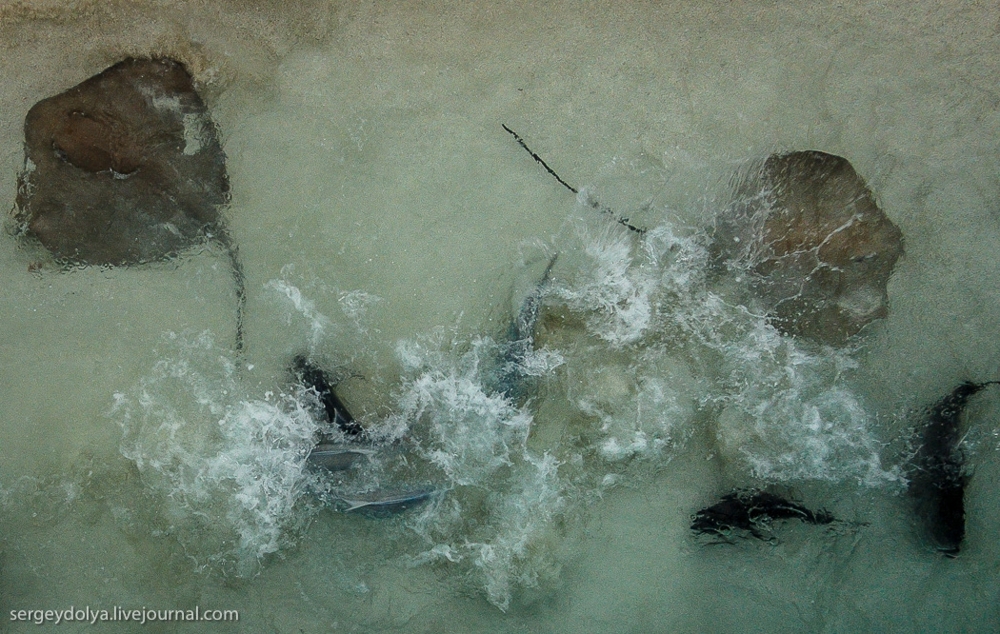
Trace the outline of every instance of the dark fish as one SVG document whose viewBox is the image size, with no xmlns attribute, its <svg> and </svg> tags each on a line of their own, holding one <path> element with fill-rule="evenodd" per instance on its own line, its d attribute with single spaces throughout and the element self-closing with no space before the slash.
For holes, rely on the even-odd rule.
<svg viewBox="0 0 1000 634">
<path fill-rule="evenodd" d="M 378 491 L 355 498 L 343 498 L 339 500 L 348 507 L 344 509 L 344 513 L 358 512 L 381 517 L 401 513 L 425 502 L 438 493 L 435 489 L 427 487 L 401 491 Z"/>
<path fill-rule="evenodd" d="M 525 383 L 524 363 L 534 347 L 535 332 L 541 309 L 542 296 L 544 288 L 548 282 L 550 273 L 558 257 L 558 253 L 552 256 L 539 281 L 523 301 L 518 313 L 509 324 L 505 340 L 499 351 L 499 366 L 495 378 L 495 386 L 496 391 L 516 401 L 523 398 L 527 390 Z"/>
<path fill-rule="evenodd" d="M 361 458 L 372 456 L 376 453 L 374 449 L 344 444 L 321 444 L 314 447 L 307 458 L 307 462 L 311 465 L 324 468 L 331 471 L 340 471 L 349 469 Z"/>
<path fill-rule="evenodd" d="M 303 386 L 316 392 L 328 421 L 336 426 L 353 441 L 364 437 L 366 431 L 353 418 L 333 390 L 335 385 L 326 373 L 300 354 L 293 359 L 292 369 Z M 378 490 L 355 498 L 333 498 L 345 513 L 361 513 L 377 517 L 391 516 L 405 511 L 425 502 L 437 493 L 436 489 L 429 487 L 420 487 L 413 489 Z M 321 442 L 312 449 L 307 459 L 308 464 L 331 471 L 343 471 L 351 468 L 362 458 L 370 458 L 378 452 L 372 444 Z"/>
<path fill-rule="evenodd" d="M 323 409 L 325 416 L 330 423 L 335 424 L 347 437 L 358 437 L 363 435 L 364 429 L 360 424 L 356 422 L 333 390 L 337 383 L 332 382 L 326 373 L 303 356 L 298 354 L 293 360 L 292 369 L 303 386 L 316 392 Z"/>
<path fill-rule="evenodd" d="M 814 512 L 805 507 L 769 493 L 753 489 L 736 491 L 724 496 L 720 502 L 699 511 L 692 517 L 691 530 L 699 534 L 714 534 L 725 538 L 734 530 L 746 531 L 758 539 L 768 539 L 762 531 L 773 520 L 796 519 L 812 524 L 828 524 L 834 521 L 834 517 L 825 511 Z"/>
<path fill-rule="evenodd" d="M 983 383 L 963 382 L 948 395 L 927 410 L 927 422 L 922 435 L 922 443 L 914 459 L 916 468 L 910 480 L 909 491 L 915 502 L 917 515 L 923 520 L 926 532 L 940 551 L 951 557 L 957 556 L 965 533 L 964 491 L 969 479 L 966 472 L 961 447 L 960 422 L 961 416 L 970 398 L 986 387 L 1000 382 L 992 381 Z"/>
</svg>

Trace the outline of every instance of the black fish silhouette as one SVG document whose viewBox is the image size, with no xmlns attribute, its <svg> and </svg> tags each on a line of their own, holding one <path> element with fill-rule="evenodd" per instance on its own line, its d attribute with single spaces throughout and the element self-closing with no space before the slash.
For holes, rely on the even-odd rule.
<svg viewBox="0 0 1000 634">
<path fill-rule="evenodd" d="M 921 444 L 914 461 L 916 468 L 910 480 L 909 491 L 915 502 L 917 515 L 923 520 L 925 529 L 939 550 L 950 557 L 956 557 L 965 534 L 964 491 L 969 479 L 965 469 L 965 461 L 960 446 L 961 439 L 960 428 L 961 416 L 970 398 L 989 385 L 1000 384 L 996 381 L 977 383 L 967 381 L 959 385 L 948 395 L 927 410 L 927 423 L 923 431 Z"/>
<path fill-rule="evenodd" d="M 331 380 L 327 373 L 310 361 L 304 355 L 297 355 L 292 362 L 292 371 L 303 386 L 316 392 L 326 418 L 329 422 L 335 425 L 348 437 L 355 438 L 362 436 L 365 429 L 356 421 L 334 391 L 336 383 Z"/>
<path fill-rule="evenodd" d="M 828 524 L 834 521 L 834 517 L 825 511 L 814 512 L 805 507 L 782 498 L 776 495 L 754 489 L 734 491 L 724 496 L 720 502 L 699 511 L 692 516 L 691 530 L 699 534 L 715 534 L 726 539 L 733 530 L 746 531 L 755 538 L 767 540 L 767 536 L 762 530 L 773 520 L 797 519 L 810 524 Z"/>
</svg>

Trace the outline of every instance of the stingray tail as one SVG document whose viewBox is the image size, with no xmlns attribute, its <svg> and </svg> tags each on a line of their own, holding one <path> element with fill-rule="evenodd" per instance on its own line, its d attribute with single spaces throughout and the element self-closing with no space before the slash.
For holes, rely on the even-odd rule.
<svg viewBox="0 0 1000 634">
<path fill-rule="evenodd" d="M 235 348 L 237 354 L 243 354 L 245 347 L 244 322 L 247 300 L 246 281 L 242 262 L 239 256 L 239 247 L 231 238 L 228 232 L 223 230 L 220 241 L 226 251 L 229 259 L 233 277 L 236 300 L 236 325 Z"/>
<path fill-rule="evenodd" d="M 505 124 L 501 124 L 503 129 L 512 136 L 519 145 L 539 164 L 564 187 L 571 192 L 578 195 L 579 189 L 571 185 L 557 174 L 540 156 L 533 151 L 519 135 Z M 648 230 L 632 224 L 629 218 L 616 213 L 615 211 L 599 202 L 588 197 L 587 205 L 592 208 L 615 219 L 617 223 L 638 234 L 643 236 Z"/>
</svg>

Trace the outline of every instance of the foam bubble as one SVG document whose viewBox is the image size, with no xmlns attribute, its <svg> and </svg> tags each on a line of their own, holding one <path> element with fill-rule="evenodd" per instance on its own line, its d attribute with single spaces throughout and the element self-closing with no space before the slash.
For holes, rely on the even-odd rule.
<svg viewBox="0 0 1000 634">
<path fill-rule="evenodd" d="M 331 323 L 330 319 L 318 310 L 314 301 L 305 296 L 299 288 L 284 279 L 272 279 L 265 284 L 265 288 L 274 291 L 287 303 L 288 307 L 299 313 L 309 324 L 310 334 L 310 344 L 314 347 L 320 342 Z"/>
<path fill-rule="evenodd" d="M 616 347 L 636 342 L 646 333 L 653 321 L 653 309 L 658 285 L 656 277 L 643 265 L 648 263 L 648 254 L 637 252 L 632 236 L 614 226 L 606 226 L 595 230 L 580 222 L 576 227 L 577 237 L 582 246 L 581 252 L 585 263 L 577 268 L 571 279 L 554 285 L 552 293 L 566 304 L 571 310 L 586 314 L 590 331 Z"/>
</svg>

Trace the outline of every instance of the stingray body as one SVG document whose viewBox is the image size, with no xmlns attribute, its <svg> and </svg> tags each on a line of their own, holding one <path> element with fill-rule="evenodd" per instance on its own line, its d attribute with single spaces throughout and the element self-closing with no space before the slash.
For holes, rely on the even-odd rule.
<svg viewBox="0 0 1000 634">
<path fill-rule="evenodd" d="M 21 177 L 16 214 L 30 234 L 58 258 L 87 264 L 123 265 L 160 260 L 204 238 L 221 235 L 223 228 L 218 209 L 228 201 L 229 187 L 224 156 L 215 126 L 183 65 L 172 60 L 126 60 L 62 93 L 43 100 L 31 108 L 25 120 L 26 169 Z"/>
<path fill-rule="evenodd" d="M 960 426 L 962 414 L 970 399 L 984 388 L 999 382 L 963 382 L 945 397 L 926 410 L 926 423 L 922 432 L 922 442 L 914 460 L 916 468 L 910 480 L 909 492 L 915 503 L 918 516 L 923 523 L 926 533 L 942 553 L 953 557 L 957 555 L 965 535 L 964 491 L 969 479 L 960 445 L 962 436 Z"/>
<path fill-rule="evenodd" d="M 236 248 L 229 237 L 220 212 L 229 199 L 229 182 L 217 128 L 183 64 L 167 59 L 127 59 L 59 94 L 40 101 L 29 110 L 25 122 L 25 168 L 20 176 L 14 217 L 23 234 L 38 241 L 59 260 L 75 264 L 123 266 L 163 260 L 201 242 L 212 240 L 224 245 L 231 260 L 238 299 L 238 348 L 242 348 L 242 317 L 245 301 L 243 274 Z"/>
<path fill-rule="evenodd" d="M 718 217 L 712 249 L 716 260 L 748 274 L 751 288 L 770 316 L 773 324 L 784 332 L 837 346 L 872 322 L 886 316 L 888 304 L 887 285 L 895 263 L 903 252 L 903 235 L 879 207 L 871 190 L 846 158 L 818 151 L 802 151 L 772 155 L 736 176 L 734 202 Z"/>
</svg>

